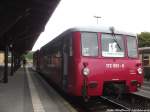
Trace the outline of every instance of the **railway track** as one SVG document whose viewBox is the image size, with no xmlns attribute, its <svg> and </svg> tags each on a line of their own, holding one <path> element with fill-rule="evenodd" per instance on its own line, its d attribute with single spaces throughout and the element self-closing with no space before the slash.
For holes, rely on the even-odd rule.
<svg viewBox="0 0 150 112">
<path fill-rule="evenodd" d="M 150 99 L 148 99 L 145 97 L 133 94 L 129 94 L 122 97 L 123 98 L 118 99 L 111 97 L 107 97 L 109 96 L 105 97 L 104 96 L 100 97 L 103 98 L 103 99 L 116 105 L 118 105 L 119 108 L 123 109 L 123 111 L 137 112 L 141 111 L 139 112 L 143 112 L 147 111 L 145 112 L 150 112 Z M 116 109 L 118 109 L 117 107 Z"/>
<path fill-rule="evenodd" d="M 75 106 L 76 109 L 80 112 L 150 112 L 150 99 L 145 98 L 137 95 L 131 94 L 127 95 L 126 95 L 120 99 L 117 99 L 113 97 L 104 96 L 98 97 L 96 97 L 88 102 L 87 103 L 79 101 L 80 100 L 76 100 L 76 102 L 72 102 L 72 105 Z"/>
<path fill-rule="evenodd" d="M 105 98 L 103 97 L 93 97 L 88 101 L 90 102 L 84 102 L 83 98 L 81 97 L 75 97 L 69 96 L 63 92 L 58 89 L 57 86 L 53 85 L 53 83 L 51 83 L 42 76 L 49 84 L 51 86 L 65 99 L 79 112 L 104 112 L 108 110 L 121 109 L 127 110 L 127 108 L 123 107 L 123 106 L 116 103 L 107 99 L 105 96 Z"/>
<path fill-rule="evenodd" d="M 131 94 L 125 95 L 118 99 L 117 97 L 111 96 L 111 97 L 109 96 L 93 97 L 88 101 L 90 102 L 84 102 L 83 98 L 81 97 L 73 97 L 69 96 L 63 92 L 58 89 L 57 86 L 54 85 L 48 81 L 47 81 L 61 96 L 65 99 L 79 112 L 124 112 L 122 111 L 129 112 L 150 112 L 150 99 L 148 99 L 144 97 L 133 94 Z"/>
<path fill-rule="evenodd" d="M 117 105 L 115 106 L 119 108 L 117 109 L 122 109 L 128 111 L 130 111 L 130 108 L 120 103 L 115 101 L 115 100 L 109 98 L 109 97 L 102 96 L 100 97 L 108 102 L 114 104 L 112 105 Z"/>
</svg>

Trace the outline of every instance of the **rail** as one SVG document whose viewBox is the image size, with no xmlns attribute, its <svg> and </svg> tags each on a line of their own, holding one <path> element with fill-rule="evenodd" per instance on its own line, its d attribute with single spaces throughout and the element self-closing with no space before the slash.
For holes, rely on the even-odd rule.
<svg viewBox="0 0 150 112">
<path fill-rule="evenodd" d="M 124 109 L 125 110 L 130 111 L 130 108 L 122 104 L 117 102 L 112 99 L 108 98 L 110 97 L 101 96 L 100 98 L 101 98 L 115 105 L 120 109 Z"/>
</svg>

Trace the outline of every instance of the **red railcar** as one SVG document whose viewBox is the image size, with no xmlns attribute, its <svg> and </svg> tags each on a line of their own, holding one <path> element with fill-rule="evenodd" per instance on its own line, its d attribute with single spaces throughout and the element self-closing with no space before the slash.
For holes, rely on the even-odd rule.
<svg viewBox="0 0 150 112">
<path fill-rule="evenodd" d="M 38 66 L 39 68 L 39 58 L 40 58 L 39 54 L 40 54 L 38 49 L 35 53 L 34 51 L 33 58 L 33 66 L 34 64 L 33 69 L 37 71 L 38 70 L 39 70 Z"/>
<path fill-rule="evenodd" d="M 123 32 L 115 31 L 109 28 L 80 27 L 76 28 L 73 28 L 66 31 L 50 42 L 46 45 L 42 47 L 38 53 L 39 58 L 37 58 L 39 63 L 38 66 L 38 70 L 48 78 L 56 84 L 67 93 L 76 96 L 101 96 L 105 90 L 118 90 L 113 88 L 120 88 L 124 90 L 129 93 L 137 91 L 137 89 L 143 82 L 143 73 L 141 61 L 139 59 L 137 47 L 137 39 L 135 34 L 127 33 Z"/>
</svg>

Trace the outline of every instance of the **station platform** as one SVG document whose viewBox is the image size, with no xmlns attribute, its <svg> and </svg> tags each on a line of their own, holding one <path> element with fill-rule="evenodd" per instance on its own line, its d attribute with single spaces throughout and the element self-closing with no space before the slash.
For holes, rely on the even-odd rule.
<svg viewBox="0 0 150 112">
<path fill-rule="evenodd" d="M 1 83 L 0 84 L 0 112 L 77 112 L 72 106 L 55 91 L 40 75 L 35 72 L 30 68 L 21 68 L 13 75 L 15 76 L 9 76 L 9 80 L 7 84 Z"/>
<path fill-rule="evenodd" d="M 140 86 L 142 87 L 138 89 L 138 91 L 133 94 L 139 95 L 146 98 L 150 99 L 150 81 L 148 81 L 144 80 L 144 82 L 142 86 Z"/>
</svg>

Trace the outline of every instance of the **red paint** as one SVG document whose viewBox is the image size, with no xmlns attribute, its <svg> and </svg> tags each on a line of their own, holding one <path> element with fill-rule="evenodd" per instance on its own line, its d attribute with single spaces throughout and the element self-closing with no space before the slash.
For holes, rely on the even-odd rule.
<svg viewBox="0 0 150 112">
<path fill-rule="evenodd" d="M 99 56 L 97 57 L 85 57 L 81 55 L 81 40 L 80 36 L 81 36 L 80 32 L 74 32 L 72 33 L 73 51 L 73 56 L 68 57 L 68 75 L 67 77 L 68 81 L 66 89 L 63 90 L 67 92 L 68 93 L 77 96 L 81 96 L 82 92 L 83 80 L 87 80 L 87 92 L 88 96 L 101 96 L 103 92 L 103 85 L 105 81 L 120 82 L 125 82 L 129 89 L 129 92 L 134 92 L 137 90 L 137 86 L 132 84 L 131 81 L 133 80 L 137 80 L 137 83 L 142 84 L 143 82 L 143 75 L 139 75 L 137 71 L 138 67 L 142 67 L 140 60 L 137 58 L 128 58 L 127 53 L 127 43 L 125 35 L 124 37 L 125 49 L 126 49 L 125 53 L 125 57 L 121 58 L 102 57 L 101 48 L 101 33 L 98 33 L 98 38 L 99 44 L 98 42 L 99 52 Z M 47 63 L 49 60 L 44 58 L 44 54 L 39 54 L 40 58 L 35 58 L 39 60 L 40 72 L 44 73 L 49 78 L 56 84 L 61 88 L 62 88 L 62 67 L 61 62 L 62 64 L 62 58 L 58 59 L 57 62 L 54 63 L 54 67 L 49 68 Z M 90 74 L 86 77 L 83 75 L 82 70 L 84 67 L 88 67 L 90 70 Z M 91 88 L 90 86 L 91 83 L 95 83 L 97 87 Z M 115 65 L 120 67 L 115 68 Z M 110 66 L 114 66 L 114 67 L 112 67 Z"/>
</svg>

